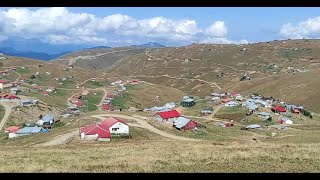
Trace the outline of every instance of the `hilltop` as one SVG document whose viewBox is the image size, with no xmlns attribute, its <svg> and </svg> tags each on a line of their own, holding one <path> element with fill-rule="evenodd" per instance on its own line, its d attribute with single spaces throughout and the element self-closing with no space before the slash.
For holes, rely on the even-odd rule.
<svg viewBox="0 0 320 180">
<path fill-rule="evenodd" d="M 317 84 L 311 77 L 319 74 L 320 62 L 320 40 L 283 40 L 281 41 L 263 42 L 259 43 L 239 45 L 229 44 L 194 44 L 187 46 L 174 48 L 148 49 L 143 53 L 132 56 L 125 61 L 120 62 L 109 72 L 122 76 L 127 76 L 140 78 L 146 81 L 173 87 L 177 88 L 187 93 L 202 96 L 208 95 L 211 92 L 223 92 L 229 89 L 235 90 L 241 92 L 245 92 L 258 90 L 258 86 L 252 89 L 246 88 L 246 84 L 255 83 L 270 83 L 270 87 L 267 94 L 277 98 L 283 98 L 294 103 L 304 103 L 310 108 L 318 111 L 316 102 L 309 100 L 315 97 L 313 92 L 304 93 L 303 98 L 298 98 L 308 88 L 313 89 L 317 88 Z M 297 88 L 293 91 L 288 91 L 285 86 L 293 84 L 300 84 L 307 83 L 303 88 Z M 283 79 L 284 83 L 271 86 L 272 83 L 271 78 Z M 296 74 L 298 78 L 289 76 Z M 245 80 L 247 77 L 251 80 Z M 244 81 L 240 81 L 242 77 Z M 278 92 L 281 91 L 281 96 Z M 265 84 L 265 87 L 269 86 Z"/>
</svg>

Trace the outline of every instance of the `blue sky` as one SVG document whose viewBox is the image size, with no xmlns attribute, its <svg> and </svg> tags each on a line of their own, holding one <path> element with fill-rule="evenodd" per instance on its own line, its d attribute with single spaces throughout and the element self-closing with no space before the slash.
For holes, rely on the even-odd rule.
<svg viewBox="0 0 320 180">
<path fill-rule="evenodd" d="M 0 29 L 0 40 L 6 38 L 23 35 L 29 37 L 38 37 L 50 43 L 93 43 L 107 45 L 118 46 L 139 43 L 145 43 L 149 41 L 155 41 L 163 43 L 167 45 L 174 45 L 189 44 L 193 42 L 224 43 L 235 43 L 246 42 L 267 41 L 276 39 L 297 38 L 320 38 L 320 8 L 306 8 L 260 7 L 256 8 L 228 7 L 179 8 L 173 7 L 146 7 L 136 8 L 132 7 L 124 8 L 97 7 L 97 8 L 74 7 L 72 8 L 51 8 L 47 9 L 41 8 L 19 8 L 12 10 L 14 8 L 0 8 Z M 15 31 L 10 33 L 8 29 L 15 28 Z M 40 29 L 34 29 L 36 25 Z"/>
</svg>

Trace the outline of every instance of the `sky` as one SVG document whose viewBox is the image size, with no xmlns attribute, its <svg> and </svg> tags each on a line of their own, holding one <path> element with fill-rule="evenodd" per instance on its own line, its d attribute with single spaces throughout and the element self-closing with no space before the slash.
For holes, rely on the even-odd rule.
<svg viewBox="0 0 320 180">
<path fill-rule="evenodd" d="M 252 7 L 244 8 L 246 7 L 202 7 L 187 8 L 183 7 L 179 8 L 175 7 L 145 7 L 141 8 L 133 7 L 124 8 L 98 7 L 79 7 L 21 8 L 3 8 L 0 8 L 0 41 L 12 38 L 35 38 L 47 43 L 54 44 L 82 44 L 116 46 L 121 46 L 151 42 L 157 42 L 167 46 L 174 46 L 185 45 L 193 43 L 247 43 L 283 39 L 320 38 L 320 8 L 280 7 L 260 7 L 256 8 Z"/>
</svg>

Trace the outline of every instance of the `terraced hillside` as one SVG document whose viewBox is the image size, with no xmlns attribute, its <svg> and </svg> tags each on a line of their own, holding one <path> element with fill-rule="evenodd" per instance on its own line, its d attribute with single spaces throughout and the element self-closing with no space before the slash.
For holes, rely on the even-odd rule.
<svg viewBox="0 0 320 180">
<path fill-rule="evenodd" d="M 74 64 L 75 68 L 76 67 L 93 70 L 99 70 L 104 69 L 110 67 L 114 64 L 119 61 L 121 61 L 133 55 L 144 52 L 144 48 L 122 47 L 120 48 L 108 48 L 88 49 L 84 50 L 70 53 L 56 59 L 55 61 L 56 61 L 60 64 L 68 65 L 70 63 Z"/>
</svg>

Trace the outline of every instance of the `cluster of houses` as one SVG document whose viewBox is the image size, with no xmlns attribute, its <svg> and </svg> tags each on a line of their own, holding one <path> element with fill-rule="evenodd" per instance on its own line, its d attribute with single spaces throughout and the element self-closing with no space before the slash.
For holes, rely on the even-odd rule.
<svg viewBox="0 0 320 180">
<path fill-rule="evenodd" d="M 25 127 L 21 128 L 17 126 L 12 126 L 5 128 L 5 133 L 8 133 L 8 137 L 11 138 L 13 138 L 21 136 L 36 134 L 42 133 L 46 133 L 50 130 L 47 129 L 51 129 L 53 124 L 59 121 L 60 120 L 55 120 L 53 115 L 49 113 L 43 116 L 40 116 L 38 121 L 33 125 L 28 125 Z"/>
<path fill-rule="evenodd" d="M 168 123 L 174 125 L 172 126 L 179 130 L 192 130 L 196 129 L 198 124 L 196 121 L 192 120 L 189 119 L 180 115 L 180 113 L 175 110 L 169 110 L 165 111 L 161 111 L 154 114 L 153 119 L 158 122 L 164 123 Z"/>
<path fill-rule="evenodd" d="M 53 86 L 48 86 L 47 88 L 43 88 L 39 86 L 36 84 L 32 84 L 32 86 L 31 84 L 32 88 L 41 94 L 45 96 L 46 96 L 52 93 L 56 93 L 57 89 Z"/>
<path fill-rule="evenodd" d="M 168 111 L 176 107 L 176 103 L 172 102 L 168 102 L 170 103 L 167 103 L 163 106 L 159 106 L 161 107 L 156 106 L 149 108 L 145 108 L 144 111 L 157 111 L 155 112 L 162 111 Z"/>
<path fill-rule="evenodd" d="M 273 115 L 279 115 L 278 123 L 282 124 L 286 124 L 288 125 L 293 124 L 292 120 L 288 118 L 292 113 L 297 114 L 301 113 L 301 111 L 305 109 L 301 106 L 291 105 L 279 100 L 275 100 L 271 97 L 263 97 L 259 95 L 251 95 L 246 99 L 241 95 L 237 93 L 211 93 L 211 99 L 212 101 L 220 104 L 224 104 L 225 107 L 234 107 L 239 106 L 247 108 L 249 112 L 247 115 L 255 114 L 263 120 L 271 120 Z M 213 110 L 209 110 L 205 111 L 204 108 L 201 114 L 205 115 L 210 114 Z"/>
</svg>

